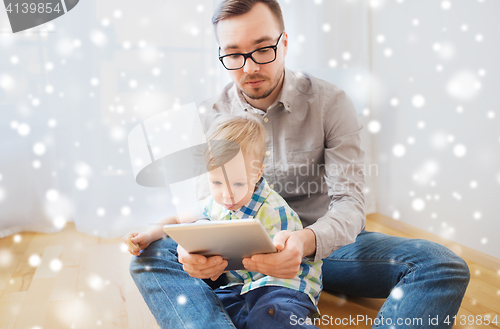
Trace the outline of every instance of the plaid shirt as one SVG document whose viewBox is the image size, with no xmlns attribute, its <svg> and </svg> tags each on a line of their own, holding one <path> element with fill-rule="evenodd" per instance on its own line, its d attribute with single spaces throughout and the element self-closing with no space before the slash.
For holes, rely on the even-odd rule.
<svg viewBox="0 0 500 329">
<path fill-rule="evenodd" d="M 289 230 L 293 231 L 303 229 L 302 224 L 296 213 L 291 209 L 283 198 L 278 193 L 271 189 L 263 176 L 257 184 L 257 188 L 249 202 L 238 210 L 233 212 L 218 204 L 210 196 L 201 202 L 201 206 L 206 217 L 213 221 L 247 219 L 254 218 L 260 220 L 271 239 L 280 231 L 285 230 Z M 243 294 L 251 290 L 264 286 L 281 286 L 299 291 L 307 294 L 315 305 L 317 305 L 322 286 L 321 260 L 314 262 L 306 258 L 303 258 L 300 269 L 295 278 L 291 279 L 282 279 L 269 276 L 256 272 L 238 270 L 227 273 L 227 276 L 230 282 L 226 287 L 234 285 L 243 285 L 241 292 Z"/>
</svg>

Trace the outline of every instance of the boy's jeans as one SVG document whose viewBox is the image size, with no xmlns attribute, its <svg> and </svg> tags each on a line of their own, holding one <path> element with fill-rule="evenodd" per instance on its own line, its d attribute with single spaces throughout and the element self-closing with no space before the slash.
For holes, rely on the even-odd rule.
<svg viewBox="0 0 500 329">
<path fill-rule="evenodd" d="M 362 297 L 387 298 L 373 323 L 380 328 L 450 328 L 453 323 L 452 317 L 457 313 L 470 278 L 468 268 L 465 262 L 444 246 L 428 241 L 395 237 L 373 232 L 362 231 L 358 236 L 356 242 L 336 250 L 327 258 L 323 260 L 323 282 L 325 290 Z M 139 290 L 161 328 L 175 329 L 180 328 L 235 328 L 214 291 L 202 280 L 190 277 L 177 260 L 176 243 L 169 238 L 154 241 L 140 256 L 134 256 L 131 263 L 130 272 Z M 429 322 L 438 317 L 438 325 Z M 326 315 L 335 319 L 335 313 Z M 447 318 L 449 324 L 443 323 Z"/>
<path fill-rule="evenodd" d="M 292 327 L 296 328 L 308 329 L 319 328 L 306 321 L 308 315 L 316 313 L 316 308 L 308 295 L 299 291 L 279 286 L 266 286 L 253 289 L 242 295 L 241 292 L 242 285 L 239 285 L 221 289 L 214 290 L 225 308 L 236 328 L 241 329 L 260 329 L 265 328 L 284 329 Z"/>
</svg>

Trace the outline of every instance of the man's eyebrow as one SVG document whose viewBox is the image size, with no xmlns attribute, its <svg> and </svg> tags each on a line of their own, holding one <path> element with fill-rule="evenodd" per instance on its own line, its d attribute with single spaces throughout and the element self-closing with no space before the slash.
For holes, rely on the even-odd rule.
<svg viewBox="0 0 500 329">
<path fill-rule="evenodd" d="M 266 41 L 272 41 L 273 39 L 269 36 L 266 36 L 262 37 L 254 41 L 254 44 L 258 44 L 263 42 Z"/>
<path fill-rule="evenodd" d="M 265 36 L 260 38 L 254 41 L 254 45 L 260 44 L 261 43 L 265 41 L 272 41 L 273 39 L 269 36 Z M 235 44 L 230 44 L 223 48 L 224 50 L 233 49 L 239 49 L 239 46 Z"/>
</svg>

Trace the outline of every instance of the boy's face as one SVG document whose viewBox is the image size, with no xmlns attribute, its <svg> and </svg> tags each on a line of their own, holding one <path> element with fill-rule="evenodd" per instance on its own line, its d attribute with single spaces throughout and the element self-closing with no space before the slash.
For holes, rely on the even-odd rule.
<svg viewBox="0 0 500 329">
<path fill-rule="evenodd" d="M 208 173 L 209 184 L 212 197 L 214 201 L 223 206 L 229 210 L 236 211 L 249 202 L 253 194 L 256 184 L 261 177 L 264 165 L 261 165 L 259 160 L 250 154 L 244 154 L 240 151 L 232 160 L 220 167 Z"/>
</svg>

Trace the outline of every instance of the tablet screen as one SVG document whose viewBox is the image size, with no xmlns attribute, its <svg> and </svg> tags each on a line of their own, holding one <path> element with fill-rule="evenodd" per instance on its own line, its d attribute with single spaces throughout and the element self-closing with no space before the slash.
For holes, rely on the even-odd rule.
<svg viewBox="0 0 500 329">
<path fill-rule="evenodd" d="M 273 253 L 277 251 L 275 247 L 261 223 L 255 219 L 246 219 L 242 220 L 218 221 L 200 220 L 194 223 L 168 225 L 164 226 L 164 232 L 190 253 L 195 253 L 207 256 L 219 255 L 228 261 L 228 266 L 225 270 L 245 270 L 241 259 L 257 254 Z"/>
</svg>

